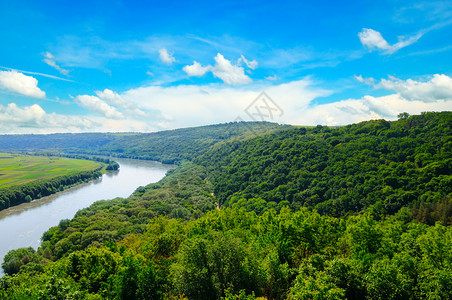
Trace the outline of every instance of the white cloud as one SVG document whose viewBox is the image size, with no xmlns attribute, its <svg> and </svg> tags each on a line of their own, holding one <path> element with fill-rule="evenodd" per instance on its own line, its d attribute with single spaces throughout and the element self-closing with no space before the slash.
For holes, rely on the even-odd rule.
<svg viewBox="0 0 452 300">
<path fill-rule="evenodd" d="M 363 78 L 362 75 L 357 76 L 355 75 L 354 74 L 354 78 L 358 81 L 362 83 L 364 83 L 368 85 L 374 85 L 375 83 L 375 79 L 371 77 L 369 78 Z"/>
<path fill-rule="evenodd" d="M 196 61 L 194 61 L 192 65 L 187 65 L 183 67 L 183 71 L 187 73 L 190 76 L 195 76 L 199 77 L 204 75 L 206 73 L 211 69 L 211 66 L 208 66 L 204 67 L 199 63 Z"/>
<path fill-rule="evenodd" d="M 386 87 L 398 93 L 382 97 L 365 96 L 359 99 L 351 99 L 325 104 L 315 104 L 314 99 L 331 95 L 334 91 L 322 89 L 309 77 L 301 80 L 275 85 L 265 82 L 246 86 L 239 89 L 220 84 L 165 86 L 149 86 L 132 89 L 120 94 L 110 90 L 97 91 L 95 96 L 82 95 L 75 98 L 79 104 L 103 115 L 71 116 L 47 113 L 37 105 L 21 108 L 14 104 L 4 107 L 0 106 L 0 131 L 7 133 L 44 132 L 116 131 L 120 132 L 133 131 L 152 131 L 230 122 L 240 117 L 245 120 L 251 120 L 245 111 L 251 104 L 257 106 L 255 100 L 263 90 L 283 112 L 282 116 L 275 113 L 274 118 L 267 121 L 299 125 L 342 125 L 372 119 L 396 119 L 398 114 L 405 111 L 411 114 L 418 114 L 423 111 L 439 111 L 450 110 L 450 98 L 436 96 L 435 100 L 428 102 L 416 100 L 407 96 L 406 89 L 402 88 L 403 84 L 410 86 L 409 81 L 387 80 L 396 86 L 391 86 L 385 81 Z M 450 78 L 439 75 L 426 82 L 438 88 L 442 86 L 448 86 Z M 139 118 L 140 113 L 147 115 Z"/>
<path fill-rule="evenodd" d="M 247 66 L 249 68 L 253 70 L 255 70 L 257 68 L 258 64 L 259 63 L 255 60 L 250 61 L 245 58 L 242 54 L 238 61 L 238 65 L 239 64 L 243 61 Z"/>
<path fill-rule="evenodd" d="M 215 64 L 211 70 L 214 76 L 219 78 L 227 84 L 231 85 L 235 85 L 246 84 L 252 82 L 251 78 L 244 73 L 244 68 L 233 64 L 228 60 L 224 58 L 224 56 L 218 53 L 215 58 Z"/>
<path fill-rule="evenodd" d="M 96 95 L 101 99 L 111 104 L 124 108 L 130 108 L 131 104 L 126 102 L 119 94 L 109 89 L 105 89 L 104 91 L 95 91 Z"/>
<path fill-rule="evenodd" d="M 275 73 L 275 75 L 273 75 L 265 77 L 265 79 L 269 80 L 274 81 L 278 79 L 278 77 Z"/>
<path fill-rule="evenodd" d="M 10 71 L 0 71 L 0 88 L 34 98 L 45 98 L 45 92 L 41 90 L 38 86 L 38 80 L 31 76 L 23 75 L 25 74 L 12 70 Z"/>
<path fill-rule="evenodd" d="M 155 131 L 162 128 L 156 125 L 157 121 L 153 122 L 148 122 L 126 119 L 111 119 L 103 117 L 88 116 L 66 115 L 45 112 L 43 108 L 36 104 L 31 106 L 19 107 L 15 103 L 11 103 L 6 106 L 0 105 L 0 134 L 19 134 L 32 133 L 39 134 L 62 132 L 133 132 L 146 132 Z"/>
<path fill-rule="evenodd" d="M 452 100 L 452 78 L 443 74 L 436 74 L 427 81 L 418 81 L 411 79 L 403 80 L 390 76 L 386 79 L 381 79 L 379 83 L 376 83 L 375 79 L 371 78 L 364 78 L 361 76 L 354 76 L 359 81 L 377 88 L 389 90 L 396 92 L 401 97 L 407 100 L 412 101 L 434 102 L 438 100 L 443 100 L 448 101 Z"/>
<path fill-rule="evenodd" d="M 374 87 L 388 90 L 392 90 L 398 93 L 402 97 L 408 100 L 417 100 L 425 102 L 431 102 L 439 100 L 452 100 L 452 78 L 443 74 L 435 74 L 430 80 L 423 82 L 410 79 L 405 81 L 391 76 L 387 79 L 383 79 Z"/>
<path fill-rule="evenodd" d="M 381 97 L 364 96 L 360 99 L 351 99 L 320 105 L 313 103 L 314 99 L 331 95 L 333 91 L 320 88 L 309 78 L 277 85 L 254 85 L 239 89 L 218 85 L 206 85 L 202 86 L 184 85 L 170 87 L 150 86 L 130 90 L 121 95 L 127 101 L 142 103 L 147 110 L 157 110 L 167 119 L 161 121 L 161 127 L 169 129 L 234 121 L 238 116 L 245 120 L 251 120 L 244 111 L 257 97 L 263 89 L 278 107 L 284 112 L 281 117 L 275 116 L 271 121 L 296 125 L 343 125 L 373 119 L 384 119 L 395 120 L 400 112 L 406 111 L 411 114 L 418 114 L 424 111 L 437 111 L 450 110 L 450 102 L 443 100 L 428 102 L 414 100 L 408 100 L 398 94 Z"/>
<path fill-rule="evenodd" d="M 381 33 L 372 29 L 363 28 L 363 30 L 357 34 L 363 46 L 367 47 L 372 51 L 376 49 L 380 50 L 384 50 L 384 54 L 392 54 L 403 48 L 412 44 L 416 42 L 421 38 L 423 34 L 419 33 L 410 37 L 399 37 L 399 41 L 391 46 L 382 36 Z"/>
<path fill-rule="evenodd" d="M 374 119 L 379 119 L 396 120 L 399 113 L 404 112 L 411 114 L 419 114 L 425 111 L 441 111 L 450 110 L 450 104 L 445 101 L 440 100 L 435 102 L 428 103 L 420 101 L 409 101 L 397 94 L 380 97 L 365 96 L 360 99 L 350 99 L 332 103 L 314 106 L 301 113 L 298 119 L 292 120 L 290 124 L 309 125 L 313 125 L 318 124 L 335 126 L 336 125 L 344 125 Z"/>
<path fill-rule="evenodd" d="M 0 105 L 0 133 L 38 133 L 61 132 L 78 132 L 82 130 L 88 130 L 94 128 L 96 123 L 84 117 L 59 115 L 46 113 L 39 105 L 35 104 L 31 106 L 27 106 L 22 108 L 18 107 L 15 103 L 11 103 L 6 106 Z"/>
<path fill-rule="evenodd" d="M 162 48 L 159 50 L 159 54 L 160 60 L 166 64 L 170 65 L 174 62 L 176 61 L 171 52 L 170 54 L 166 48 Z"/>
<path fill-rule="evenodd" d="M 363 29 L 358 35 L 362 44 L 362 45 L 366 46 L 371 50 L 375 48 L 386 50 L 387 50 L 391 47 L 387 42 L 382 36 L 381 33 L 372 29 L 363 28 Z"/>
<path fill-rule="evenodd" d="M 75 98 L 75 99 L 81 106 L 86 108 L 94 112 L 100 113 L 101 114 L 108 118 L 114 118 L 118 119 L 123 118 L 123 114 L 116 109 L 116 108 L 109 105 L 107 103 L 95 96 L 84 95 L 80 95 Z"/>
<path fill-rule="evenodd" d="M 218 53 L 215 57 L 215 66 L 208 65 L 204 67 L 198 62 L 194 61 L 193 65 L 187 65 L 182 69 L 190 76 L 202 76 L 210 71 L 216 77 L 221 79 L 225 83 L 229 85 L 237 85 L 246 84 L 252 82 L 251 78 L 245 74 L 244 68 L 238 65 L 233 65 L 230 60 L 226 59 L 222 54 Z M 246 62 L 254 66 L 254 62 L 256 67 L 258 62 L 253 61 L 253 62 Z M 243 54 L 237 63 L 240 63 L 242 58 L 244 59 Z"/>
<path fill-rule="evenodd" d="M 214 124 L 234 121 L 238 116 L 246 120 L 251 120 L 244 111 L 260 94 L 264 90 L 284 112 L 283 117 L 277 117 L 268 121 L 285 122 L 289 120 L 295 120 L 300 113 L 308 108 L 311 101 L 317 97 L 329 95 L 331 92 L 314 86 L 309 79 L 301 80 L 274 86 L 255 85 L 240 89 L 218 84 L 198 86 L 194 85 L 182 85 L 169 87 L 153 86 L 139 88 L 130 90 L 121 95 L 125 100 L 136 103 L 141 103 L 146 110 L 157 110 L 166 119 L 162 121 L 162 126 L 167 129 Z"/>
<path fill-rule="evenodd" d="M 137 104 L 130 102 L 126 101 L 122 96 L 115 92 L 106 88 L 104 91 L 95 91 L 96 95 L 102 100 L 112 105 L 120 108 L 124 110 L 123 114 L 128 116 L 139 117 L 143 118 L 144 117 L 149 117 L 150 115 L 149 113 L 145 112 L 139 108 L 138 108 Z"/>
<path fill-rule="evenodd" d="M 19 73 L 34 75 L 41 76 L 53 79 L 70 82 L 74 82 L 73 80 L 65 79 L 67 78 L 58 77 L 56 76 L 43 73 L 28 71 L 21 70 L 9 68 L 1 66 L 0 65 L 0 69 L 4 69 L 8 71 L 12 71 L 21 72 Z"/>
<path fill-rule="evenodd" d="M 45 63 L 59 71 L 61 74 L 66 75 L 69 73 L 69 70 L 64 69 L 60 67 L 60 66 L 56 64 L 55 58 L 50 52 L 46 52 L 44 55 L 45 58 L 43 60 Z"/>
</svg>

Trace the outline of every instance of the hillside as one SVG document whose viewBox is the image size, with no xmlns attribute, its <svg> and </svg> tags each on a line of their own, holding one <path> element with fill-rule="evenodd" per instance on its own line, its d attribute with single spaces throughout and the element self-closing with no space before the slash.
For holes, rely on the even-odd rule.
<svg viewBox="0 0 452 300">
<path fill-rule="evenodd" d="M 42 246 L 36 251 L 26 248 L 10 251 L 2 265 L 10 276 L 0 278 L 0 298 L 15 299 L 65 299 L 254 299 L 260 296 L 269 299 L 452 299 L 452 222 L 451 178 L 452 112 L 422 114 L 392 122 L 377 120 L 336 128 L 318 126 L 314 128 L 287 128 L 252 137 L 224 140 L 200 152 L 199 156 L 172 171 L 158 183 L 139 188 L 130 198 L 98 202 L 78 212 L 73 220 L 64 220 L 44 234 Z"/>
<path fill-rule="evenodd" d="M 294 209 L 304 206 L 314 208 L 321 213 L 337 216 L 360 212 L 370 208 L 377 214 L 395 214 L 401 207 L 437 202 L 452 196 L 452 112 L 428 113 L 393 122 L 382 120 L 370 121 L 338 128 L 331 128 L 319 126 L 312 128 L 290 128 L 283 131 L 259 137 L 239 144 L 232 144 L 227 147 L 218 147 L 195 160 L 209 170 L 209 180 L 214 184 L 214 192 L 221 205 L 242 207 L 258 212 L 277 207 L 281 202 L 290 205 Z"/>
<path fill-rule="evenodd" d="M 139 159 L 152 160 L 170 164 L 179 164 L 185 160 L 190 160 L 202 154 L 208 147 L 231 138 L 238 139 L 245 139 L 276 130 L 290 127 L 266 122 L 240 122 L 171 130 L 152 133 L 91 133 L 69 134 L 29 135 L 0 135 L 0 150 L 13 151 L 50 152 L 54 153 L 103 155 Z"/>
</svg>

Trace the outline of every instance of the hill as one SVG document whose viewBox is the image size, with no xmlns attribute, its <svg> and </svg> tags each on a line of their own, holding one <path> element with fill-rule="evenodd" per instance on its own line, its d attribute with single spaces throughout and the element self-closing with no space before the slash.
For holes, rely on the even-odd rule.
<svg viewBox="0 0 452 300">
<path fill-rule="evenodd" d="M 139 159 L 152 160 L 170 164 L 179 164 L 185 160 L 190 160 L 202 154 L 208 147 L 231 138 L 238 139 L 245 139 L 276 130 L 290 127 L 266 122 L 235 122 L 206 126 L 171 130 L 152 133 L 93 133 L 34 135 L 0 135 L 0 150 L 11 151 L 51 152 L 56 153 L 102 155 Z"/>
<path fill-rule="evenodd" d="M 215 196 L 221 205 L 243 207 L 258 212 L 277 207 L 281 203 L 289 204 L 294 209 L 304 206 L 314 208 L 321 213 L 337 216 L 360 212 L 370 208 L 377 214 L 394 214 L 402 207 L 436 202 L 452 197 L 452 112 L 442 113 L 427 113 L 394 122 L 382 120 L 371 121 L 335 128 L 320 126 L 313 128 L 291 128 L 278 132 L 258 137 L 238 144 L 234 143 L 224 147 L 217 147 L 194 161 L 208 168 L 209 180 L 213 183 Z"/>
<path fill-rule="evenodd" d="M 452 299 L 452 246 L 450 173 L 452 112 L 422 114 L 392 122 L 382 120 L 370 121 L 338 128 L 318 126 L 314 128 L 286 128 L 258 136 L 221 141 L 206 149 L 190 162 L 184 162 L 158 183 L 139 188 L 130 198 L 98 202 L 78 212 L 73 220 L 64 220 L 44 234 L 42 246 L 36 251 L 26 248 L 10 251 L 2 265 L 10 275 L 0 279 L 0 297 L 15 299 L 31 298 L 134 299 L 266 299 Z"/>
</svg>

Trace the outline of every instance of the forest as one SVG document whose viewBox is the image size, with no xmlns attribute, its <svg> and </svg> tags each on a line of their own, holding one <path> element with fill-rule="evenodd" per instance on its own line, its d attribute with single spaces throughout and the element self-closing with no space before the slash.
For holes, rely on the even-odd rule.
<svg viewBox="0 0 452 300">
<path fill-rule="evenodd" d="M 181 148 L 175 140 L 158 153 L 159 146 L 151 147 L 142 135 L 125 135 L 101 146 L 112 155 L 135 155 L 141 158 L 159 157 L 163 160 L 170 159 L 180 165 L 158 183 L 138 188 L 130 197 L 98 202 L 78 212 L 72 220 L 63 220 L 43 234 L 41 247 L 11 250 L 1 264 L 7 275 L 0 279 L 0 298 L 13 299 L 452 299 L 452 112 L 429 113 L 413 116 L 402 115 L 398 121 L 375 120 L 334 128 L 323 126 L 309 128 L 266 124 L 261 125 L 233 124 L 241 129 L 222 135 L 227 124 L 201 128 L 199 134 L 194 127 L 181 142 L 189 146 Z M 129 150 L 119 140 L 128 138 L 136 141 Z M 61 147 L 59 151 L 73 152 Z"/>
</svg>

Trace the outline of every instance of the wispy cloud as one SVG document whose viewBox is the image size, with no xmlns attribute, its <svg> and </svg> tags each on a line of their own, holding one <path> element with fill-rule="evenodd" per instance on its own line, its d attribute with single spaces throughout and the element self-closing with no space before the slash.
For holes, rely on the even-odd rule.
<svg viewBox="0 0 452 300">
<path fill-rule="evenodd" d="M 241 64 L 241 62 L 244 62 L 249 69 L 255 70 L 257 68 L 258 64 L 259 63 L 255 60 L 250 61 L 245 58 L 243 54 L 242 54 L 238 61 L 238 64 Z"/>
<path fill-rule="evenodd" d="M 70 82 L 75 82 L 75 81 L 64 78 L 58 77 L 56 76 L 43 73 L 28 71 L 21 70 L 17 69 L 0 66 L 0 69 L 8 70 L 9 71 L 14 71 L 26 74 L 41 76 L 57 80 L 65 81 Z"/>
<path fill-rule="evenodd" d="M 69 70 L 64 69 L 62 68 L 56 63 L 55 58 L 50 52 L 46 52 L 44 55 L 44 59 L 43 60 L 45 63 L 59 71 L 61 74 L 66 75 L 69 73 Z"/>
<path fill-rule="evenodd" d="M 441 22 L 450 19 L 452 16 L 452 1 L 411 1 L 405 3 L 409 4 L 398 8 L 393 18 L 394 22 L 407 23 L 424 22 L 428 21 L 433 22 Z"/>
<path fill-rule="evenodd" d="M 383 53 L 388 54 L 392 54 L 403 48 L 408 46 L 418 41 L 422 37 L 424 33 L 418 33 L 412 36 L 408 37 L 399 37 L 399 41 L 391 46 L 382 36 L 381 33 L 372 29 L 367 28 L 363 28 L 363 30 L 357 34 L 363 46 L 367 47 L 370 51 L 377 50 L 383 50 Z"/>
</svg>

